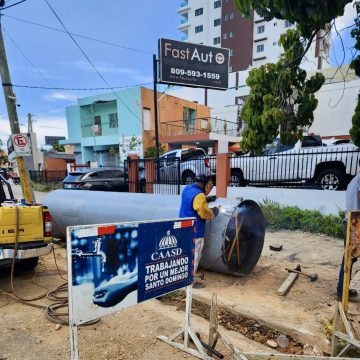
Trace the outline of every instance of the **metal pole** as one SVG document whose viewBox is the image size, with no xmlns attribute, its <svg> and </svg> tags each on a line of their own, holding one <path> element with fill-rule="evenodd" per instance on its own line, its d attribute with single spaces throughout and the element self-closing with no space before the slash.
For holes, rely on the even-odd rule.
<svg viewBox="0 0 360 360">
<path fill-rule="evenodd" d="M 159 158 L 159 148 L 160 150 L 159 143 L 158 123 L 158 115 L 157 96 L 157 80 L 158 76 L 156 55 L 154 53 L 153 58 L 153 73 L 154 79 L 153 77 L 153 82 L 154 88 L 153 86 L 154 96 L 154 112 L 155 132 L 156 152 L 156 157 Z"/>
<path fill-rule="evenodd" d="M 16 108 L 16 97 L 12 90 L 11 81 L 7 60 L 4 42 L 2 33 L 1 20 L 1 14 L 0 17 L 0 71 L 6 106 L 8 114 L 11 131 L 12 134 L 20 134 L 20 128 Z M 31 203 L 35 201 L 31 189 L 31 185 L 24 158 L 22 157 L 16 157 L 17 164 L 21 181 L 21 185 L 24 198 L 27 203 Z"/>
</svg>

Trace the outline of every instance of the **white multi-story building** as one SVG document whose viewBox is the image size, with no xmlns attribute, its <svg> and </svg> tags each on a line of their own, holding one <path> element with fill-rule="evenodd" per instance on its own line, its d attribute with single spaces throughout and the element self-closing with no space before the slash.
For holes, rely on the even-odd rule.
<svg viewBox="0 0 360 360">
<path fill-rule="evenodd" d="M 252 19 L 244 19 L 232 0 L 183 0 L 178 11 L 181 17 L 178 29 L 183 33 L 182 40 L 205 45 L 222 47 L 230 49 L 230 71 L 233 72 L 246 70 L 250 67 L 257 67 L 269 62 L 276 62 L 283 51 L 282 47 L 278 45 L 279 36 L 294 25 L 287 21 L 274 19 L 268 22 L 255 13 Z M 328 66 L 329 50 L 329 37 L 320 32 L 303 61 L 303 67 L 307 69 L 320 69 Z"/>
</svg>

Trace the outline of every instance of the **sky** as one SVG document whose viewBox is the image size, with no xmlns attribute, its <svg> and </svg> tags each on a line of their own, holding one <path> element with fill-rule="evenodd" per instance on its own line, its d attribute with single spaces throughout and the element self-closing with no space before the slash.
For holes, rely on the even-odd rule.
<svg viewBox="0 0 360 360">
<path fill-rule="evenodd" d="M 152 88 L 152 54 L 157 53 L 157 40 L 161 38 L 180 39 L 181 34 L 177 29 L 181 19 L 176 10 L 180 7 L 181 0 L 104 0 L 100 1 L 90 0 L 27 0 L 19 4 L 4 10 L 1 19 L 12 83 L 18 85 L 45 87 L 82 88 L 107 87 L 104 82 L 94 70 L 67 33 L 52 30 L 47 27 L 62 29 L 61 24 L 48 5 L 48 1 L 62 22 L 70 32 L 113 44 L 107 44 L 84 38 L 74 36 L 83 51 L 110 85 L 115 87 L 144 84 Z M 18 105 L 17 109 L 22 132 L 27 130 L 27 114 L 31 112 L 34 122 L 34 129 L 38 136 L 38 144 L 43 144 L 45 135 L 67 135 L 65 107 L 76 103 L 76 98 L 107 92 L 109 90 L 87 91 L 81 90 L 71 91 L 14 87 Z M 0 139 L 6 141 L 10 133 L 10 129 L 3 95 L 0 93 Z M 340 39 L 334 30 L 333 35 L 333 48 L 330 53 L 332 66 L 343 62 L 343 53 Z M 343 17 L 336 22 L 339 30 L 351 24 L 356 14 L 350 3 Z M 351 46 L 352 40 L 348 30 L 342 33 L 345 49 Z M 16 3 L 20 0 L 6 0 L 6 7 Z M 348 50 L 344 62 L 348 64 L 351 54 Z"/>
</svg>

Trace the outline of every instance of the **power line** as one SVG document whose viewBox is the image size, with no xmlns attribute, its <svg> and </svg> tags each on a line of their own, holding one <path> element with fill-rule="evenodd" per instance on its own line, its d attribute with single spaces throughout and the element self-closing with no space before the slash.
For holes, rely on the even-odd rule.
<svg viewBox="0 0 360 360">
<path fill-rule="evenodd" d="M 36 66 L 33 63 L 20 48 L 10 36 L 8 32 L 4 27 L 3 25 L 2 27 L 4 32 L 9 40 L 12 42 L 15 47 L 26 60 L 42 77 L 44 80 L 52 86 L 54 85 L 48 80 L 40 69 Z"/>
<path fill-rule="evenodd" d="M 136 52 L 149 55 L 152 55 L 152 52 L 150 52 L 143 50 L 130 47 L 110 42 L 97 39 L 92 37 L 71 32 L 68 34 L 70 34 L 77 37 L 82 38 L 100 43 L 120 48 L 127 50 Z M 63 33 L 67 33 L 68 32 L 57 28 L 56 28 L 38 23 L 31 21 L 11 16 L 3 14 L 2 15 L 2 16 L 26 23 L 44 28 L 55 31 Z"/>
<path fill-rule="evenodd" d="M 142 124 L 142 120 L 133 111 L 118 95 L 98 70 L 84 51 L 80 46 L 75 39 L 67 29 L 62 21 L 58 15 L 47 0 L 44 0 L 51 10 L 62 26 L 72 40 L 81 52 L 85 58 L 98 75 L 118 99 L 141 124 Z"/>
<path fill-rule="evenodd" d="M 144 86 L 152 84 L 153 83 L 148 83 L 136 84 L 120 86 L 104 87 L 84 88 L 76 88 L 56 87 L 48 87 L 40 86 L 26 85 L 14 84 L 6 83 L 2 83 L 3 86 L 9 86 L 23 88 L 35 89 L 52 90 L 73 91 L 89 91 L 108 90 L 119 89 L 137 87 Z"/>
<path fill-rule="evenodd" d="M 1 8 L 1 10 L 5 10 L 12 7 L 17 5 L 26 1 L 27 0 L 20 0 L 22 1 L 18 1 L 18 2 L 8 6 Z"/>
</svg>

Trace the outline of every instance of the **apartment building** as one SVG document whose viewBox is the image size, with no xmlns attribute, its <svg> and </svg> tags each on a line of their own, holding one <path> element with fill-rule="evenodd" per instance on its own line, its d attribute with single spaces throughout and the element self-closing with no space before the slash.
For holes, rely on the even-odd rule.
<svg viewBox="0 0 360 360">
<path fill-rule="evenodd" d="M 244 19 L 237 9 L 233 0 L 183 0 L 180 5 L 178 12 L 181 18 L 178 28 L 183 34 L 181 40 L 205 45 L 222 47 L 230 49 L 230 72 L 234 72 L 246 70 L 250 67 L 257 67 L 269 62 L 276 62 L 283 50 L 278 44 L 278 40 L 281 34 L 295 26 L 287 21 L 274 19 L 268 22 L 255 13 L 252 19 Z M 329 66 L 329 37 L 322 31 L 313 43 L 303 64 L 304 69 L 320 69 Z"/>
</svg>

